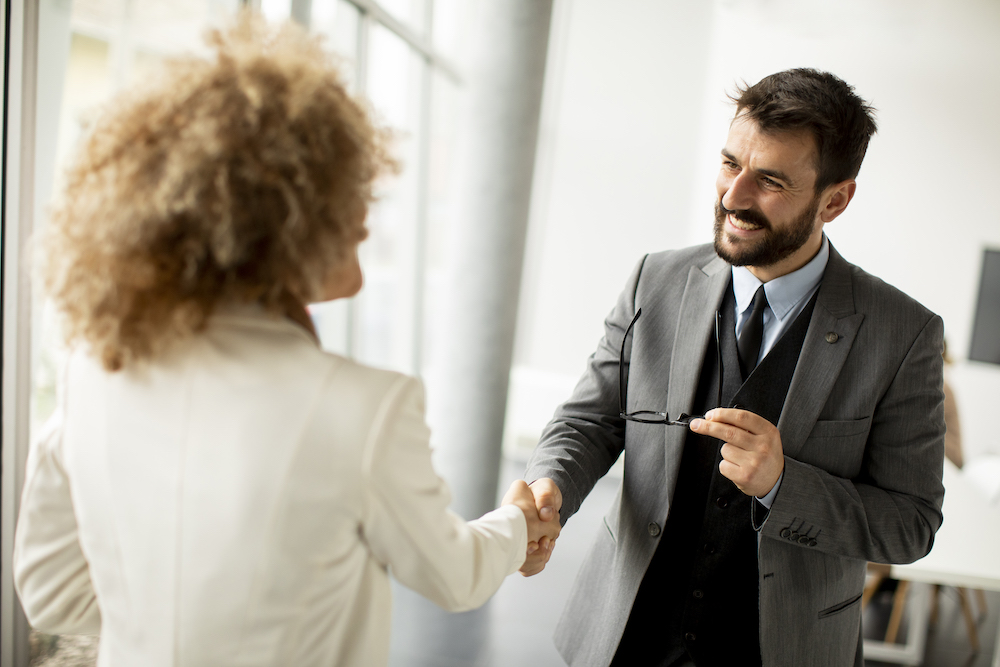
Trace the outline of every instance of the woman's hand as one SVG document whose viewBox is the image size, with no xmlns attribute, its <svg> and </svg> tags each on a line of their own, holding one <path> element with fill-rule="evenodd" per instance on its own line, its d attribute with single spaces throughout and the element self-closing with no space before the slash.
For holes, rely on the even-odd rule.
<svg viewBox="0 0 1000 667">
<path fill-rule="evenodd" d="M 511 485 L 503 498 L 501 505 L 515 505 L 521 509 L 524 514 L 527 523 L 528 541 L 527 555 L 531 555 L 541 548 L 550 552 L 560 531 L 560 523 L 557 515 L 546 520 L 542 520 L 536 507 L 534 496 L 527 483 L 522 480 L 515 480 Z"/>
</svg>

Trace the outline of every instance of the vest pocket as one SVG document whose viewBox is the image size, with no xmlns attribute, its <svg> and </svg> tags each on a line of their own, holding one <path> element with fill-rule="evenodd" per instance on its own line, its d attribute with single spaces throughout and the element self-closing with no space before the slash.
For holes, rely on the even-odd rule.
<svg viewBox="0 0 1000 667">
<path fill-rule="evenodd" d="M 870 426 L 871 416 L 853 420 L 820 420 L 816 422 L 808 437 L 811 438 L 842 438 L 865 434 L 866 436 Z"/>
<path fill-rule="evenodd" d="M 860 592 L 858 595 L 845 601 L 839 603 L 820 611 L 818 614 L 818 619 L 823 619 L 837 614 L 847 609 L 860 602 L 862 595 Z"/>
</svg>

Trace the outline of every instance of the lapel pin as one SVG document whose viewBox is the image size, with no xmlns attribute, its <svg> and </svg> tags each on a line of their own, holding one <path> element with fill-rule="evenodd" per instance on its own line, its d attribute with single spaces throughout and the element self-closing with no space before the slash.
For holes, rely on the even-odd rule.
<svg viewBox="0 0 1000 667">
<path fill-rule="evenodd" d="M 836 342 L 839 338 L 838 334 L 834 332 L 828 332 L 825 336 L 825 341 L 832 344 Z"/>
</svg>

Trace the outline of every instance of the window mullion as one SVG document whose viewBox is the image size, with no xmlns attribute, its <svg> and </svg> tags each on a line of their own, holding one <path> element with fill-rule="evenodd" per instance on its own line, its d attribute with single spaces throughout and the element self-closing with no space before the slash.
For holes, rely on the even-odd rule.
<svg viewBox="0 0 1000 667">
<path fill-rule="evenodd" d="M 0 584 L 0 663 L 5 667 L 27 667 L 29 627 L 14 591 L 12 569 L 13 539 L 29 444 L 31 380 L 31 294 L 28 276 L 22 260 L 33 223 L 34 154 L 39 3 L 28 0 L 9 0 L 4 7 L 4 88 L 2 206 L 2 315 L 3 319 L 2 408 L 2 502 L 0 527 L 2 546 Z"/>
<path fill-rule="evenodd" d="M 426 36 L 422 36 L 390 13 L 373 0 L 346 0 L 357 7 L 364 15 L 368 15 L 404 41 L 423 56 L 433 68 L 438 70 L 456 84 L 461 85 L 462 79 L 459 68 L 448 59 L 434 49 L 430 29 Z M 429 2 L 428 7 L 433 7 Z"/>
<path fill-rule="evenodd" d="M 430 173 L 431 119 L 432 110 L 433 68 L 426 59 L 422 60 L 420 94 L 420 117 L 418 121 L 417 198 L 413 292 L 414 308 L 412 365 L 414 374 L 419 375 L 423 369 L 424 321 L 428 232 Z"/>
<path fill-rule="evenodd" d="M 357 96 L 362 97 L 367 93 L 370 33 L 371 29 L 371 18 L 367 12 L 360 8 L 357 30 L 357 38 L 355 64 L 355 88 Z M 358 298 L 354 297 L 347 300 L 346 317 L 345 355 L 352 358 L 357 358 L 359 351 L 359 333 L 360 323 Z"/>
</svg>

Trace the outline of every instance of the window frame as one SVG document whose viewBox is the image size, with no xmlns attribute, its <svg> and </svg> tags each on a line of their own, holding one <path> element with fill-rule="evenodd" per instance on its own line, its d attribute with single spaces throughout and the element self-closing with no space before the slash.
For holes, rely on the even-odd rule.
<svg viewBox="0 0 1000 667">
<path fill-rule="evenodd" d="M 33 220 L 38 27 L 39 5 L 31 0 L 5 0 L 3 17 L 4 87 L 2 153 L 0 244 L 2 248 L 2 277 L 0 281 L 0 299 L 2 303 L 2 384 L 0 390 L 2 401 L 2 434 L 0 438 L 2 453 L 2 478 L 0 482 L 0 564 L 0 666 L 27 667 L 29 657 L 28 636 L 30 630 L 14 591 L 12 570 L 13 540 L 27 455 L 30 424 L 31 350 L 31 290 L 24 260 Z"/>
</svg>

